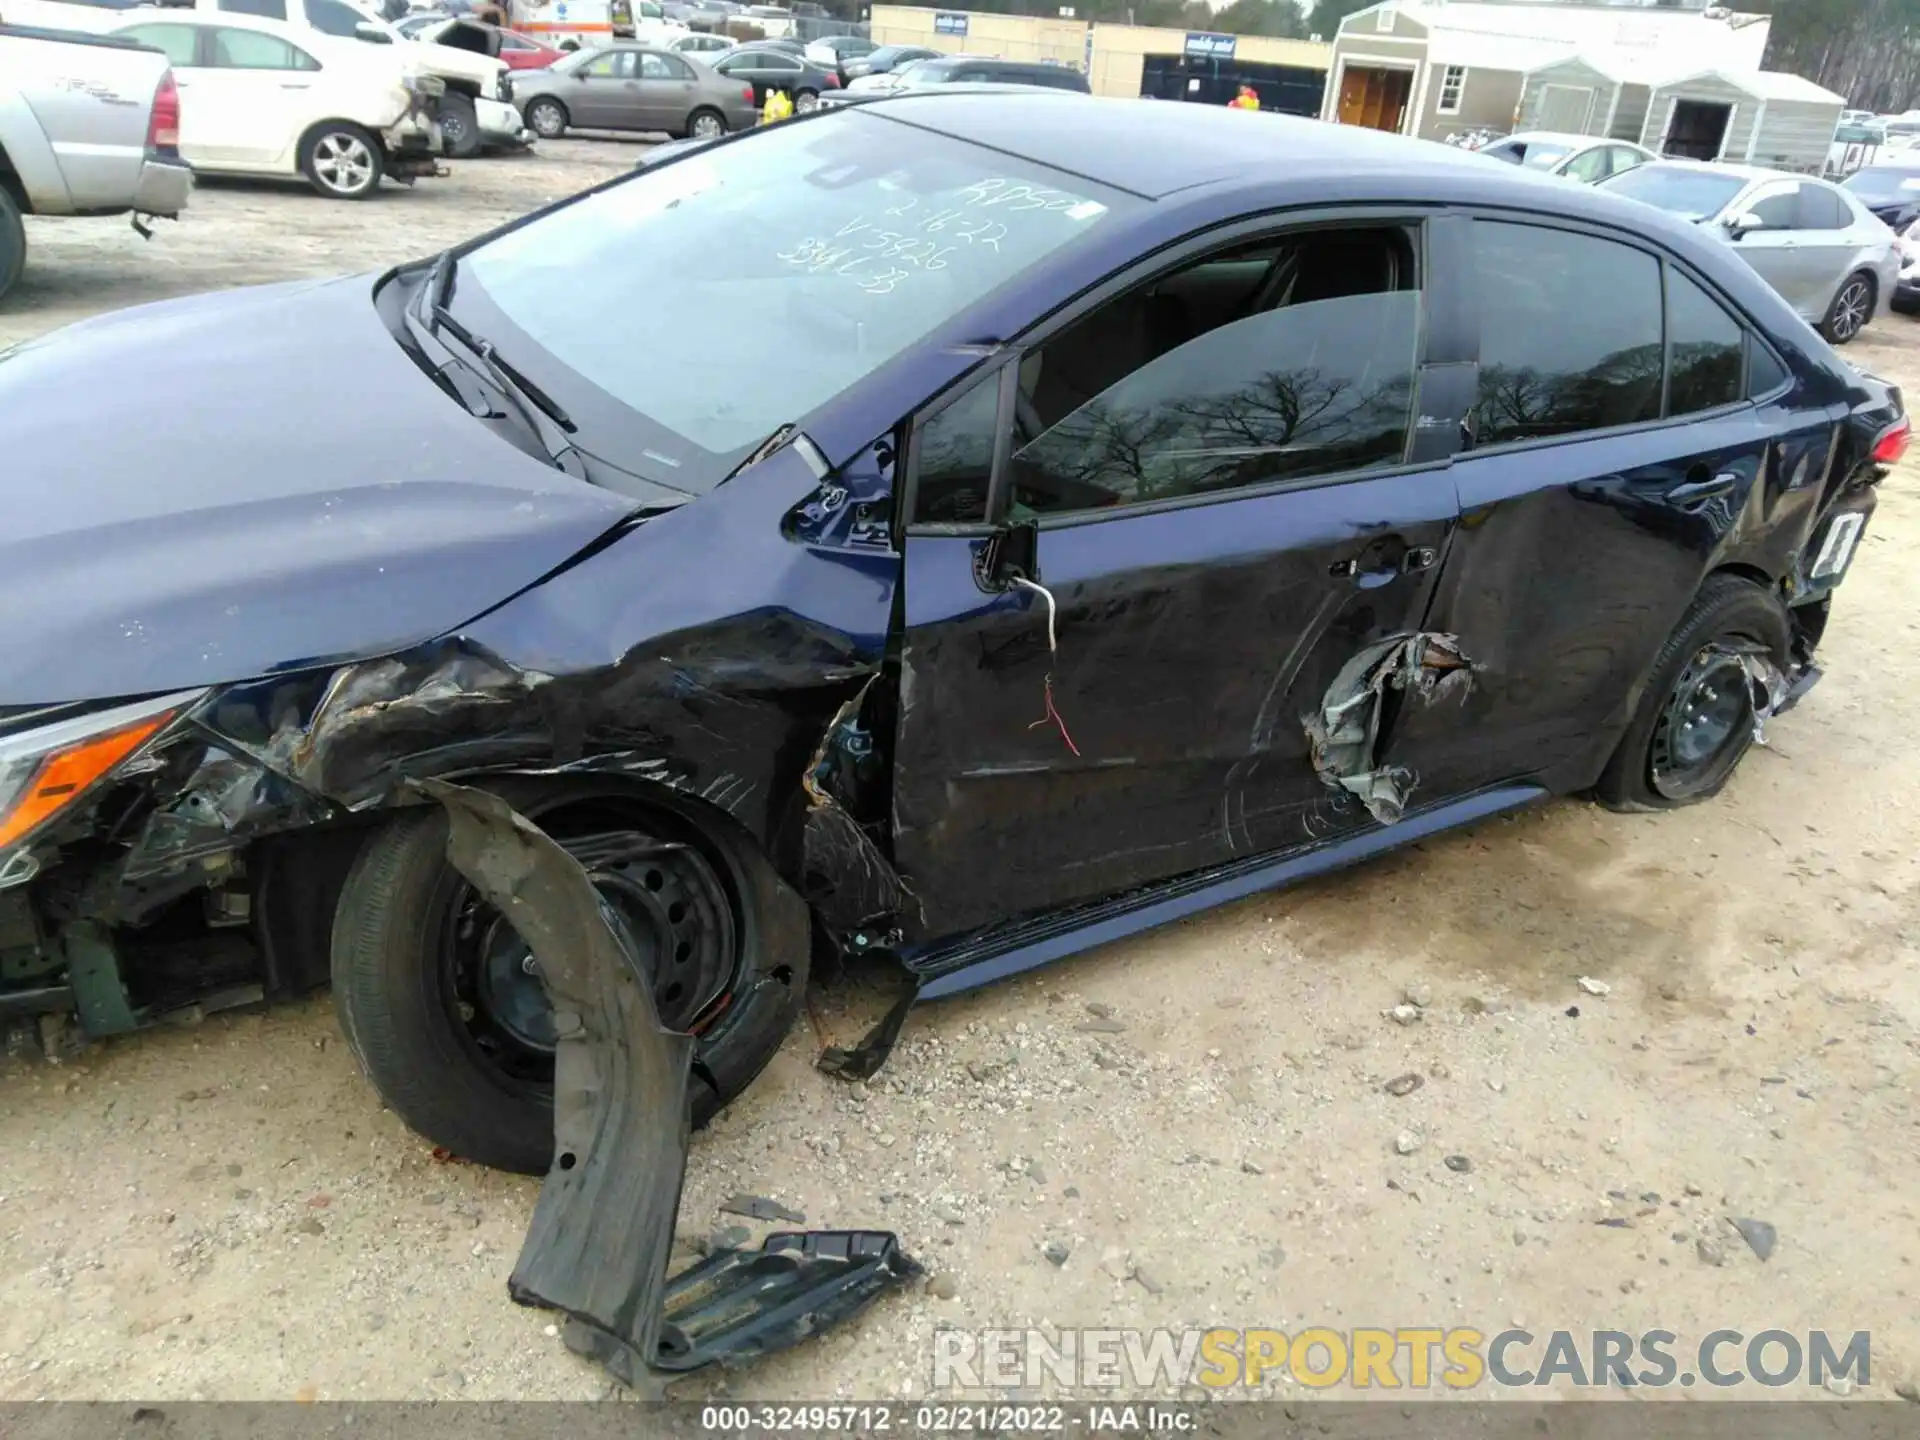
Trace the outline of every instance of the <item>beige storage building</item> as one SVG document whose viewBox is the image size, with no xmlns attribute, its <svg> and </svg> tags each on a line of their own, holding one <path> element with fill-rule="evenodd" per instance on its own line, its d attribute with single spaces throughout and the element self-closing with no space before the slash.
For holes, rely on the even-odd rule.
<svg viewBox="0 0 1920 1440">
<path fill-rule="evenodd" d="M 1521 127 L 1529 77 L 1580 56 L 1608 57 L 1611 68 L 1680 57 L 1697 68 L 1742 73 L 1758 72 L 1770 25 L 1769 17 L 1727 11 L 1516 0 L 1387 0 L 1345 17 L 1336 36 L 1322 118 L 1436 139 L 1477 128 L 1505 134 Z M 1563 97 L 1548 108 L 1553 115 L 1570 114 L 1574 101 Z"/>
<path fill-rule="evenodd" d="M 1670 57 L 1616 54 L 1580 55 L 1537 68 L 1527 76 L 1516 129 L 1588 134 L 1635 142 L 1659 153 L 1686 158 L 1739 162 L 1818 173 L 1824 165 L 1846 101 L 1839 95 L 1797 76 L 1764 70 L 1706 69 Z"/>
</svg>

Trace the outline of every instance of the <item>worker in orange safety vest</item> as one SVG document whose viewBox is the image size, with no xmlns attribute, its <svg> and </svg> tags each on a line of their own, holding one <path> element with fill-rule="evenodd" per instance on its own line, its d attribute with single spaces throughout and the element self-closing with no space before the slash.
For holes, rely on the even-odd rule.
<svg viewBox="0 0 1920 1440">
<path fill-rule="evenodd" d="M 1251 86 L 1241 85 L 1234 99 L 1228 103 L 1230 108 L 1236 108 L 1246 110 L 1260 110 L 1260 103 L 1257 93 Z"/>
</svg>

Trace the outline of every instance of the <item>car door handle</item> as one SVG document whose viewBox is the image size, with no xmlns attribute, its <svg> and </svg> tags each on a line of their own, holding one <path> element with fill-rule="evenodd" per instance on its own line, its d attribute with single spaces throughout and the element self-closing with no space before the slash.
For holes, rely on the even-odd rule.
<svg viewBox="0 0 1920 1440">
<path fill-rule="evenodd" d="M 1416 573 L 1430 568 L 1437 562 L 1437 551 L 1431 547 L 1410 547 L 1396 559 L 1386 556 L 1368 556 L 1369 568 L 1362 570 L 1360 557 L 1352 557 L 1331 563 L 1329 572 L 1332 577 L 1354 579 L 1364 584 L 1381 584 L 1401 574 Z"/>
<path fill-rule="evenodd" d="M 1688 481 L 1666 492 L 1665 498 L 1669 503 L 1680 506 L 1690 506 L 1731 493 L 1739 483 L 1740 476 L 1733 472 L 1721 472 L 1710 477 Z"/>
</svg>

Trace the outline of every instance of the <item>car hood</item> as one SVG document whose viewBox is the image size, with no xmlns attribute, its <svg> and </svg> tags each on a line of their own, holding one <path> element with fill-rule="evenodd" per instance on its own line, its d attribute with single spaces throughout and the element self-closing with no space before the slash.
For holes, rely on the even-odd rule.
<svg viewBox="0 0 1920 1440">
<path fill-rule="evenodd" d="M 246 289 L 139 307 L 80 323 L 0 354 L 0 613 L 9 619 L 0 649 L 0 707 L 91 700 L 219 683 L 385 653 L 443 634 L 541 578 L 625 520 L 635 503 L 531 459 L 443 393 L 394 341 L 371 302 L 374 276 Z"/>
</svg>

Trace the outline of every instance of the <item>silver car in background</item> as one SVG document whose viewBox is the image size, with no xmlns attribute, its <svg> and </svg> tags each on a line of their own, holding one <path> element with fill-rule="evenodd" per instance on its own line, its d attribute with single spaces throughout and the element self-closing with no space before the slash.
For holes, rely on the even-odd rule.
<svg viewBox="0 0 1920 1440">
<path fill-rule="evenodd" d="M 1536 131 L 1510 135 L 1481 147 L 1477 152 L 1531 169 L 1562 176 L 1588 184 L 1595 184 L 1657 158 L 1652 151 L 1634 143 L 1598 136 Z"/>
<path fill-rule="evenodd" d="M 1893 232 L 1845 190 L 1819 179 L 1756 167 L 1663 160 L 1642 165 L 1601 183 L 1604 188 L 1711 227 L 1737 248 L 1743 258 L 1834 345 L 1849 342 L 1895 296 L 1899 267 Z"/>
<path fill-rule="evenodd" d="M 640 131 L 709 138 L 754 125 L 758 118 L 751 85 L 720 75 L 695 59 L 651 47 L 622 42 L 570 55 L 545 68 L 517 71 L 510 76 L 511 98 L 529 126 L 541 138 L 556 138 L 571 128 Z"/>
</svg>

